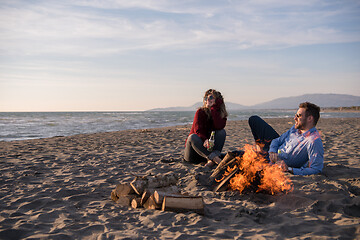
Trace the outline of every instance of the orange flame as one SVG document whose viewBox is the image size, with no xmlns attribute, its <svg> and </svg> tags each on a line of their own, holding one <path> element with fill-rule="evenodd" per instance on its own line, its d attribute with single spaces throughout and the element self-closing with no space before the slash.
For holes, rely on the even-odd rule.
<svg viewBox="0 0 360 240">
<path fill-rule="evenodd" d="M 260 177 L 260 181 L 257 187 L 258 187 L 257 192 L 264 191 L 269 193 L 273 195 L 282 192 L 290 192 L 292 189 L 292 185 L 291 181 L 284 173 L 278 165 L 271 165 L 267 163 L 265 158 L 256 151 L 254 146 L 247 144 L 244 147 L 245 152 L 241 158 L 237 158 L 238 166 L 240 170 L 240 173 L 236 174 L 230 179 L 229 186 L 232 190 L 237 190 L 241 193 L 247 188 L 254 184 L 254 181 L 257 175 L 256 174 Z M 223 178 L 229 175 L 234 169 L 228 168 L 224 174 Z"/>
<path fill-rule="evenodd" d="M 261 183 L 258 187 L 258 188 L 257 192 L 264 191 L 274 195 L 278 193 L 283 192 L 287 193 L 292 191 L 293 189 L 292 182 L 284 173 L 280 166 L 274 165 L 268 165 L 267 167 L 263 169 L 262 177 L 261 179 Z"/>
</svg>

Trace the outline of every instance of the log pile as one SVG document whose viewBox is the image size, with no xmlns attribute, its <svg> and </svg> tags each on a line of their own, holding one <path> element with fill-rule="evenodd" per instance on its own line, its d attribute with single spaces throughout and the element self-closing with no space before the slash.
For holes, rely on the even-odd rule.
<svg viewBox="0 0 360 240">
<path fill-rule="evenodd" d="M 136 176 L 132 182 L 122 183 L 117 184 L 116 188 L 111 193 L 111 199 L 118 204 L 122 206 L 129 206 L 133 208 L 157 209 L 164 211 L 185 212 L 192 211 L 200 214 L 204 214 L 204 205 L 203 198 L 199 196 L 191 196 L 187 194 L 181 193 L 176 184 L 178 180 L 174 174 L 170 173 L 165 175 L 151 176 Z"/>
</svg>

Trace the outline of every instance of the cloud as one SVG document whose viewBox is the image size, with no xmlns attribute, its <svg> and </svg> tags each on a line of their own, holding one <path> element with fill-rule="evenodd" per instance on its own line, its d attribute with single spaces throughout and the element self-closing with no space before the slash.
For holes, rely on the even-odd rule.
<svg viewBox="0 0 360 240">
<path fill-rule="evenodd" d="M 1 54 L 15 54 L 38 55 L 46 54 L 84 56 L 112 55 L 135 50 L 157 50 L 202 49 L 214 47 L 243 49 L 256 48 L 281 48 L 302 45 L 347 42 L 355 42 L 360 40 L 360 35 L 358 30 L 359 18 L 353 8 L 359 9 L 359 4 L 352 2 L 339 4 L 335 1 L 281 1 L 261 0 L 248 2 L 228 1 L 173 1 L 157 0 L 121 1 L 110 0 L 106 1 L 84 1 L 36 2 L 28 3 L 20 1 L 14 3 L 10 1 L 3 5 L 0 11 L 0 45 Z M 344 25 L 354 23 L 353 27 Z M 344 23 L 342 18 L 346 19 Z"/>
</svg>

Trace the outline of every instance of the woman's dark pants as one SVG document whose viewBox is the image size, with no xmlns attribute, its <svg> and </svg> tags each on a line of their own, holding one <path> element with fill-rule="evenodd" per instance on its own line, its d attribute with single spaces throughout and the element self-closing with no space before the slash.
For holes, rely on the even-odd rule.
<svg viewBox="0 0 360 240">
<path fill-rule="evenodd" d="M 223 128 L 222 130 L 219 130 L 215 131 L 215 142 L 214 147 L 212 152 L 208 151 L 203 145 L 204 143 L 200 137 L 196 134 L 192 134 L 188 137 L 185 148 L 184 157 L 185 160 L 193 163 L 197 163 L 206 162 L 209 160 L 213 160 L 216 156 L 220 156 L 222 150 L 225 142 L 226 136 L 226 132 Z"/>
</svg>

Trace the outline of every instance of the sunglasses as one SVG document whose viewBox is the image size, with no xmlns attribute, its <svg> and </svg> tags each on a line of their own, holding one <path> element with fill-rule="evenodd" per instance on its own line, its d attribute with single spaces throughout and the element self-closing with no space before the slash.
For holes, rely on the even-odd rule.
<svg viewBox="0 0 360 240">
<path fill-rule="evenodd" d="M 216 99 L 211 95 L 204 97 L 204 101 Z"/>
</svg>

